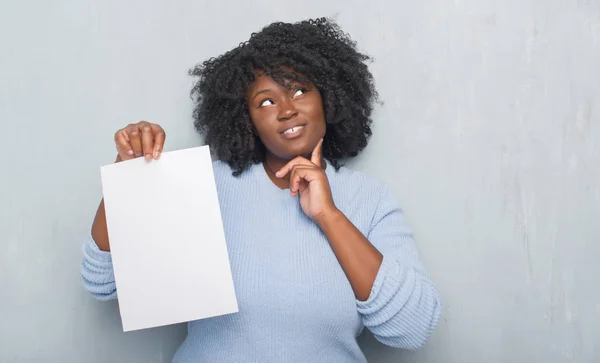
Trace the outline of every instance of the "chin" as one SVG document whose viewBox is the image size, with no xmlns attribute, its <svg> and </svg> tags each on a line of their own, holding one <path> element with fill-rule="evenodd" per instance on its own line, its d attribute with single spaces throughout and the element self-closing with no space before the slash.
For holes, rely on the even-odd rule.
<svg viewBox="0 0 600 363">
<path fill-rule="evenodd" d="M 314 144 L 310 143 L 304 143 L 296 145 L 287 145 L 287 147 L 282 147 L 273 154 L 283 159 L 290 160 L 298 156 L 302 156 L 307 157 L 311 154 L 318 141 L 317 140 Z"/>
</svg>

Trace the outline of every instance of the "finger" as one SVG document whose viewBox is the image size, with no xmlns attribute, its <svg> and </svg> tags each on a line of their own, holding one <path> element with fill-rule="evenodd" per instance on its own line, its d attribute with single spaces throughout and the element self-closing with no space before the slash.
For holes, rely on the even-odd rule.
<svg viewBox="0 0 600 363">
<path fill-rule="evenodd" d="M 297 190 L 293 192 L 291 192 L 291 196 L 295 197 L 296 196 L 299 194 L 304 192 L 308 187 L 309 183 L 304 179 L 300 179 L 297 185 Z"/>
<path fill-rule="evenodd" d="M 153 150 L 152 154 L 155 159 L 159 159 L 161 151 L 162 152 L 163 151 L 165 139 L 166 139 L 166 134 L 161 126 L 154 124 L 152 125 L 154 136 L 154 143 Z"/>
<path fill-rule="evenodd" d="M 300 182 L 306 174 L 306 173 L 302 168 L 298 167 L 294 167 L 291 172 L 290 174 L 289 183 L 290 194 L 293 196 L 297 195 L 298 187 L 300 183 Z"/>
<path fill-rule="evenodd" d="M 317 174 L 321 171 L 315 167 L 299 166 L 295 167 L 290 175 L 290 191 L 293 197 L 302 189 L 302 191 L 307 187 L 309 183 L 317 178 Z"/>
<path fill-rule="evenodd" d="M 153 156 L 153 152 L 154 140 L 153 131 L 150 123 L 146 122 L 142 122 L 138 124 L 141 131 L 142 152 L 146 160 L 148 161 L 152 160 Z"/>
<path fill-rule="evenodd" d="M 135 157 L 139 157 L 143 155 L 143 150 L 141 136 L 140 131 L 137 126 L 138 125 L 134 125 L 128 128 L 128 134 L 130 141 L 130 143 L 134 152 Z"/>
<path fill-rule="evenodd" d="M 318 166 L 319 167 L 321 167 L 322 151 L 323 137 L 316 146 L 313 151 L 311 157 L 311 162 Z"/>
<path fill-rule="evenodd" d="M 117 149 L 118 153 L 122 160 L 126 160 L 134 158 L 134 153 L 130 144 L 127 134 L 124 130 L 119 130 L 115 135 L 115 142 Z"/>
<path fill-rule="evenodd" d="M 302 180 L 299 184 L 298 189 L 298 193 L 302 193 L 308 188 L 308 184 L 309 184 L 306 180 Z"/>
<path fill-rule="evenodd" d="M 281 178 L 288 174 L 296 165 L 315 166 L 312 162 L 303 157 L 299 156 L 295 158 L 294 158 L 278 171 L 275 173 L 276 177 Z"/>
</svg>

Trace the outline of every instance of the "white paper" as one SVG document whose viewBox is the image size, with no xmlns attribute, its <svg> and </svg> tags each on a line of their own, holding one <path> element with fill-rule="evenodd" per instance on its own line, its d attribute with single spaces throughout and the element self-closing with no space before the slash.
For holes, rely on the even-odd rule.
<svg viewBox="0 0 600 363">
<path fill-rule="evenodd" d="M 119 307 L 124 331 L 129 331 L 173 324 L 238 312 L 238 307 L 235 294 L 210 155 L 208 146 L 162 153 L 160 159 L 147 162 L 143 157 L 101 167 L 102 184 Z"/>
</svg>

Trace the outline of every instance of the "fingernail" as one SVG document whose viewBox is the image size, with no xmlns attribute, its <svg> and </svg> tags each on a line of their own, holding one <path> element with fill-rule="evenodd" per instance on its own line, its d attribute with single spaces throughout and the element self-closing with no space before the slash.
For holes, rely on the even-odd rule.
<svg viewBox="0 0 600 363">
<path fill-rule="evenodd" d="M 157 150 L 155 153 L 155 158 L 158 158 L 160 154 L 159 150 L 158 152 Z"/>
<path fill-rule="evenodd" d="M 145 158 L 147 161 L 151 161 L 152 157 L 151 154 L 146 154 Z"/>
<path fill-rule="evenodd" d="M 133 155 L 134 151 L 133 153 L 133 150 L 129 150 L 127 153 L 130 155 Z"/>
</svg>

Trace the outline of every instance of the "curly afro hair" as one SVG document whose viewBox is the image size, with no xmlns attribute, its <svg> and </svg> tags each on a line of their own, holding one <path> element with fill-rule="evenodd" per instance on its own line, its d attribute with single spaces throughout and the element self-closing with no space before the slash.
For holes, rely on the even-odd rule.
<svg viewBox="0 0 600 363">
<path fill-rule="evenodd" d="M 289 87 L 289 81 L 309 82 L 315 85 L 322 95 L 326 126 L 322 155 L 335 166 L 336 170 L 340 168 L 339 159 L 355 156 L 365 148 L 371 135 L 371 113 L 378 96 L 374 86 L 373 78 L 366 64 L 371 58 L 357 51 L 355 42 L 332 21 L 325 18 L 318 18 L 292 24 L 279 22 L 268 25 L 231 51 L 197 65 L 189 71 L 190 75 L 200 77 L 191 92 L 196 104 L 193 113 L 194 125 L 218 159 L 228 164 L 236 176 L 252 165 L 263 161 L 266 153 L 265 147 L 253 130 L 249 114 L 246 94 L 249 83 L 254 82 L 255 70 L 260 70 L 285 87 Z"/>
</svg>

